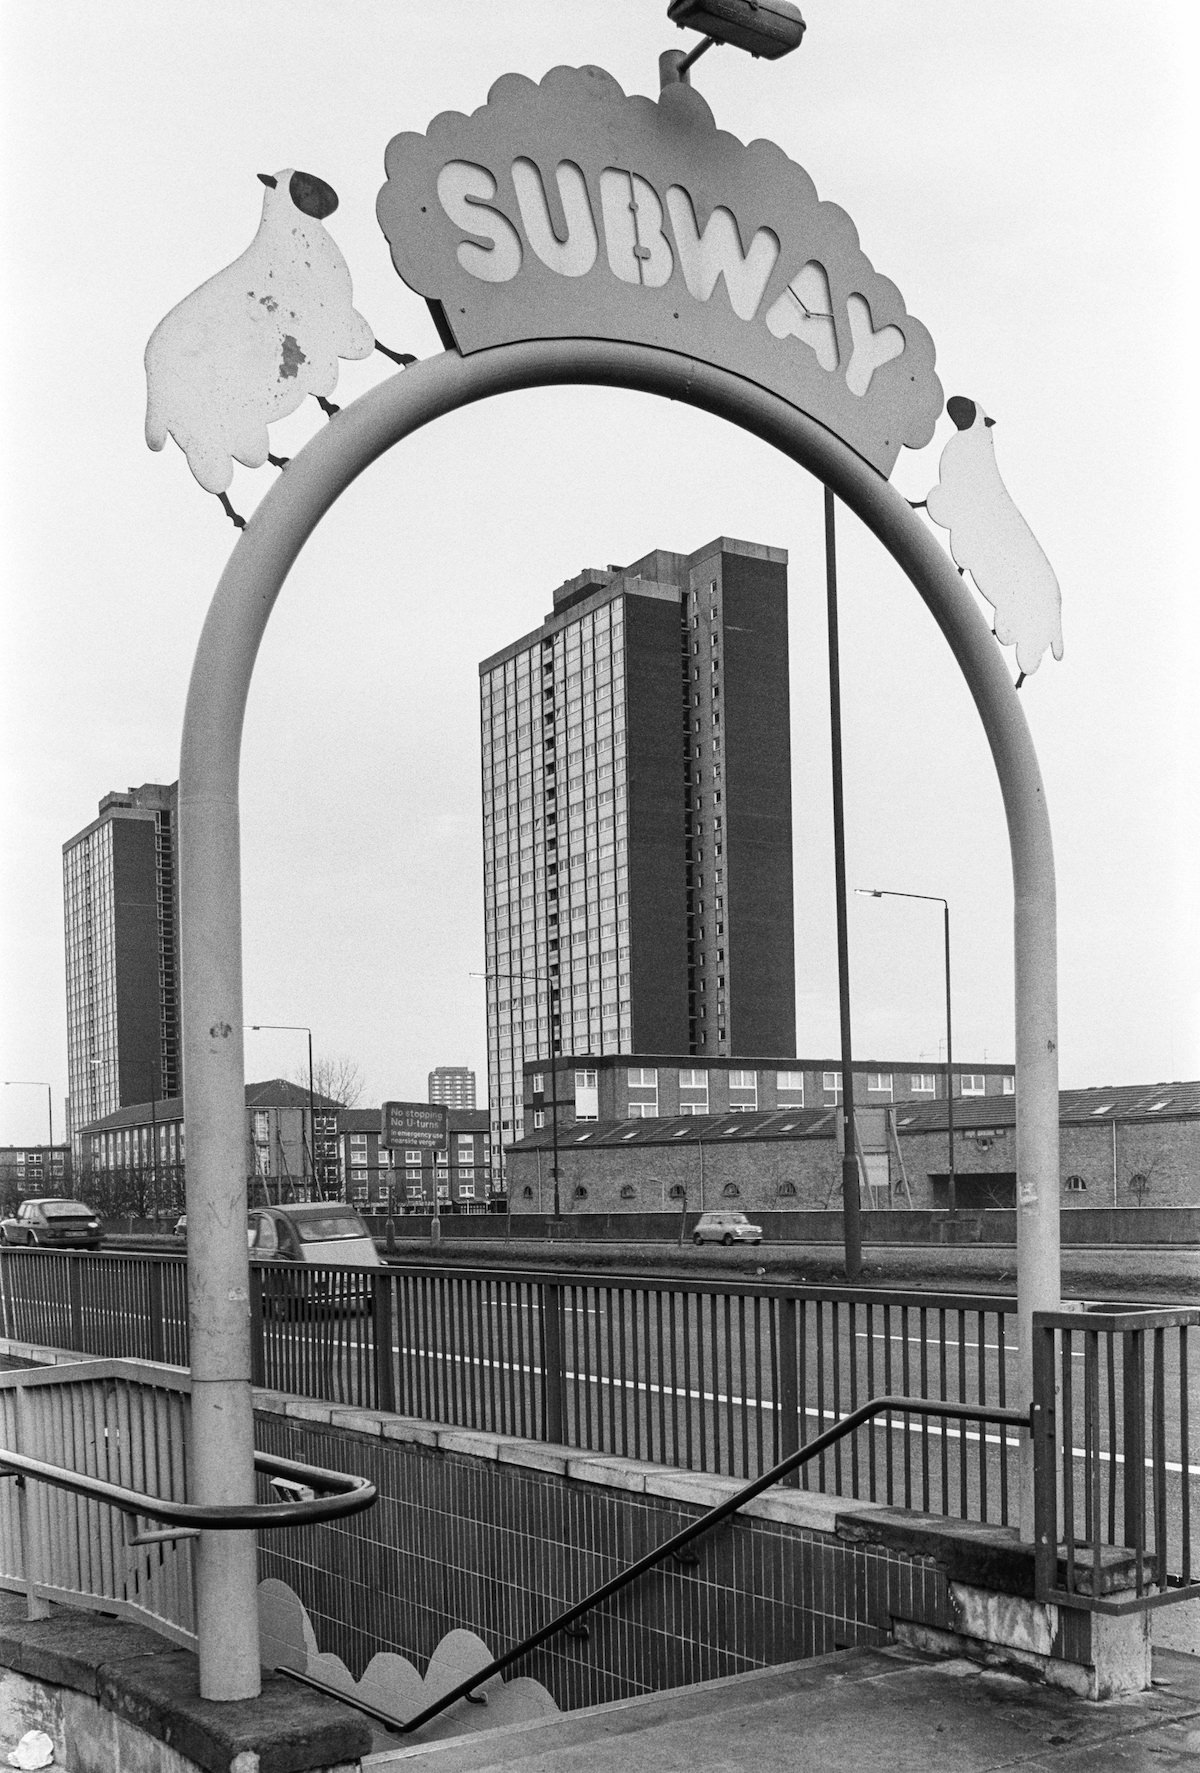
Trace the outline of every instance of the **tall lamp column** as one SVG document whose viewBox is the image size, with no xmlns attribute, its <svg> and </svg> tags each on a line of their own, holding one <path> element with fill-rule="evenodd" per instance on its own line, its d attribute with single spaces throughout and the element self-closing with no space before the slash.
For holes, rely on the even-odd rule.
<svg viewBox="0 0 1200 1773">
<path fill-rule="evenodd" d="M 956 1169 L 955 1165 L 952 1036 L 950 919 L 948 901 L 940 896 L 882 889 L 855 889 L 858 894 L 875 898 L 896 897 L 942 904 L 944 917 L 944 963 L 946 1030 L 946 1064 L 945 1068 L 948 1134 L 948 1179 L 947 1198 L 948 1212 L 951 1219 L 956 1218 Z"/>
<path fill-rule="evenodd" d="M 45 1088 L 47 1092 L 48 1124 L 49 1144 L 47 1155 L 46 1178 L 47 1186 L 51 1185 L 53 1170 L 53 1118 L 52 1085 L 44 1080 L 4 1080 L 5 1087 L 30 1087 Z"/>
</svg>

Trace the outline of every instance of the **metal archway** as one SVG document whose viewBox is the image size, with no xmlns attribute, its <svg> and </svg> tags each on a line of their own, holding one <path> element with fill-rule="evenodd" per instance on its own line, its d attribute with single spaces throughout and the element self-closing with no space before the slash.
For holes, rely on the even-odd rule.
<svg viewBox="0 0 1200 1773">
<path fill-rule="evenodd" d="M 436 418 L 500 393 L 563 384 L 616 386 L 678 400 L 727 420 L 776 448 L 822 481 L 871 529 L 914 584 L 949 642 L 976 704 L 993 756 L 1004 800 L 1013 869 L 1017 1102 L 1019 1392 L 1032 1395 L 1032 1313 L 1059 1304 L 1057 988 L 1055 879 L 1049 817 L 1032 739 L 998 646 L 943 549 L 901 495 L 836 436 L 786 402 L 734 373 L 660 348 L 640 344 L 570 340 L 515 343 L 463 357 L 453 352 L 416 364 L 359 398 L 308 443 L 264 498 L 235 547 L 215 593 L 197 649 L 184 717 L 179 786 L 181 939 L 192 1393 L 192 1501 L 241 1503 L 254 1497 L 248 1254 L 245 1233 L 244 1083 L 239 822 L 239 762 L 243 721 L 257 651 L 282 583 L 305 542 L 338 496 L 377 457 Z M 259 1691 L 254 1535 L 201 1533 L 196 1563 L 201 1693 L 218 1700 L 251 1697 Z M 1026 1537 L 1032 1537 L 1032 1463 L 1022 1458 L 1021 1517 Z"/>
</svg>

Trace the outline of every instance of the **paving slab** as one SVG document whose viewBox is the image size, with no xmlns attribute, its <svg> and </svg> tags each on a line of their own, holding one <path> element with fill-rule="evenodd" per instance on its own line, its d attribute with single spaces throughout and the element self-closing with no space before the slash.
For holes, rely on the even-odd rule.
<svg viewBox="0 0 1200 1773">
<path fill-rule="evenodd" d="M 1200 1766 L 1200 1659 L 1168 1653 L 1156 1659 L 1156 1683 L 1149 1692 L 1118 1700 L 1091 1702 L 962 1660 L 938 1660 L 890 1646 L 849 1652 L 554 1717 L 540 1723 L 389 1749 L 364 1760 L 364 1773 L 419 1773 L 476 1773 L 520 1767 L 522 1773 L 698 1773 L 856 1773 L 883 1767 L 890 1773 L 997 1773 L 1000 1768 L 1024 1773 L 1129 1773 Z"/>
</svg>

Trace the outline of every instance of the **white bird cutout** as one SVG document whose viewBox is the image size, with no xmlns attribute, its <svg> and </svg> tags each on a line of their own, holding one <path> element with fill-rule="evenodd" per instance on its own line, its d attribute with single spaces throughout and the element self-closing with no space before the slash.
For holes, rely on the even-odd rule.
<svg viewBox="0 0 1200 1773">
<path fill-rule="evenodd" d="M 952 395 L 946 409 L 957 429 L 940 455 L 938 483 L 923 501 L 933 522 L 950 531 L 950 549 L 957 566 L 969 571 L 980 592 L 995 609 L 995 636 L 1002 645 L 1015 645 L 1021 681 L 1036 670 L 1048 646 L 1057 660 L 1063 657 L 1060 589 L 1053 568 L 1004 485 L 996 463 L 991 429 L 994 422 L 975 401 Z"/>
<path fill-rule="evenodd" d="M 323 400 L 337 386 L 339 358 L 362 360 L 375 348 L 373 329 L 355 309 L 348 265 L 322 221 L 337 207 L 337 195 L 327 183 L 307 173 L 286 169 L 275 175 L 258 174 L 266 188 L 259 230 L 244 254 L 173 307 L 153 332 L 145 353 L 148 396 L 145 439 L 152 450 L 162 450 L 169 433 L 183 450 L 199 485 L 222 499 L 232 480 L 234 460 L 253 469 L 269 459 L 268 424 L 295 411 L 310 393 Z"/>
</svg>

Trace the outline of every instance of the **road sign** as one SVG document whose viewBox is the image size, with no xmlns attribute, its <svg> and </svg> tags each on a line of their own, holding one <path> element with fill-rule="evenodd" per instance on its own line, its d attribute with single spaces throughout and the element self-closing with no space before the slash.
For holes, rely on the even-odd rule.
<svg viewBox="0 0 1200 1773">
<path fill-rule="evenodd" d="M 406 1147 L 423 1150 L 446 1149 L 448 1134 L 448 1112 L 447 1107 L 418 1102 L 386 1101 L 382 1105 L 380 1143 L 386 1148 Z"/>
</svg>

